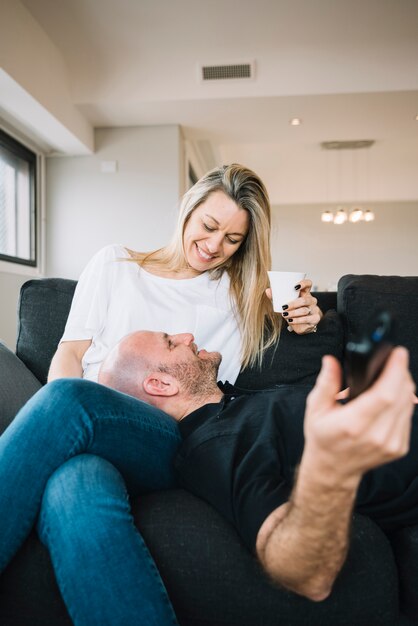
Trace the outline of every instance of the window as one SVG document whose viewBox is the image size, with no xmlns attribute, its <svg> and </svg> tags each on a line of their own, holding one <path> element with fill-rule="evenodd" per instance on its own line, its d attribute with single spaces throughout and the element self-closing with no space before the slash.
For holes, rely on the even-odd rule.
<svg viewBox="0 0 418 626">
<path fill-rule="evenodd" d="M 36 154 L 5 133 L 0 130 L 0 260 L 32 266 L 36 266 Z"/>
</svg>

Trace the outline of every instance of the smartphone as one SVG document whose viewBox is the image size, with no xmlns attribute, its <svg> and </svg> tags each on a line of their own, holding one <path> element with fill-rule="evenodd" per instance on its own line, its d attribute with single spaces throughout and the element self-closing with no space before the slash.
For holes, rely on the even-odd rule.
<svg viewBox="0 0 418 626">
<path fill-rule="evenodd" d="M 346 346 L 345 359 L 347 384 L 349 387 L 349 400 L 353 399 L 370 387 L 380 374 L 395 344 L 394 333 L 394 320 L 390 313 L 383 311 L 374 316 L 366 327 L 364 334 L 359 335 L 358 339 L 348 342 Z"/>
</svg>

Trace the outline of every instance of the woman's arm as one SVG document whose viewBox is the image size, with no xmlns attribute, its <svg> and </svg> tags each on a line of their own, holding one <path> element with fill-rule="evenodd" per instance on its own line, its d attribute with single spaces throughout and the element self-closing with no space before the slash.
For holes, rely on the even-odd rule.
<svg viewBox="0 0 418 626">
<path fill-rule="evenodd" d="M 91 337 L 95 336 L 107 325 L 107 314 L 113 281 L 113 268 L 118 265 L 115 261 L 124 254 L 120 246 L 111 245 L 103 248 L 95 254 L 84 269 L 77 283 L 69 314 L 61 341 L 55 354 L 52 359 L 48 376 L 48 383 L 58 378 L 81 377 L 83 373 L 82 362 L 83 357 L 92 342 Z M 86 335 L 90 337 L 85 339 Z"/>
<path fill-rule="evenodd" d="M 81 378 L 83 373 L 82 366 L 82 359 L 85 353 L 91 344 L 91 339 L 87 340 L 65 341 L 59 345 L 51 363 L 48 375 L 48 382 L 60 378 L 76 377 Z"/>
</svg>

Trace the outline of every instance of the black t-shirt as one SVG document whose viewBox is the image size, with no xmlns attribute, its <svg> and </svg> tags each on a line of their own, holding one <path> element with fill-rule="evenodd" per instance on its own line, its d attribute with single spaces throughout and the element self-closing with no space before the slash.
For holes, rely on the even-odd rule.
<svg viewBox="0 0 418 626">
<path fill-rule="evenodd" d="M 288 500 L 293 486 L 295 470 L 300 461 L 303 450 L 303 422 L 306 398 L 310 388 L 303 386 L 282 386 L 276 389 L 253 392 L 241 391 L 227 384 L 222 387 L 224 396 L 220 403 L 208 404 L 193 412 L 179 423 L 183 440 L 176 458 L 175 467 L 180 483 L 187 489 L 211 504 L 234 525 L 248 548 L 254 552 L 258 529 L 272 511 Z M 367 473 L 360 485 L 355 509 L 371 517 L 387 530 L 418 523 L 418 417 L 416 409 L 414 417 L 410 453 L 401 459 Z"/>
</svg>

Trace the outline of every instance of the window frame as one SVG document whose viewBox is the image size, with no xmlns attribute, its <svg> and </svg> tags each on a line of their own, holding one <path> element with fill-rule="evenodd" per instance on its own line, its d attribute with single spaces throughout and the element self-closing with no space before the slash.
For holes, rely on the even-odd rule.
<svg viewBox="0 0 418 626">
<path fill-rule="evenodd" d="M 38 216 L 39 212 L 38 207 L 38 157 L 36 153 L 25 145 L 18 139 L 9 134 L 5 129 L 0 126 L 0 144 L 15 156 L 26 161 L 29 166 L 30 211 L 31 219 L 30 229 L 31 231 L 31 246 L 33 246 L 34 259 L 25 259 L 17 256 L 7 255 L 0 252 L 0 264 L 6 263 L 31 268 L 37 268 L 39 260 L 38 257 Z"/>
</svg>

